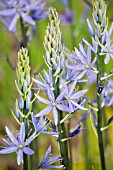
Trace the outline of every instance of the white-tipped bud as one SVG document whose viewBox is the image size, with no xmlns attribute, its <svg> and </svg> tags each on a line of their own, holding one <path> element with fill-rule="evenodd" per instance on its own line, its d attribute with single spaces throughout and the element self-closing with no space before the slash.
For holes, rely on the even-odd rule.
<svg viewBox="0 0 113 170">
<path fill-rule="evenodd" d="M 31 90 L 26 97 L 26 110 L 30 110 L 31 104 Z"/>
<path fill-rule="evenodd" d="M 24 108 L 24 100 L 22 96 L 21 95 L 18 101 L 18 106 L 20 110 L 23 110 Z"/>
</svg>

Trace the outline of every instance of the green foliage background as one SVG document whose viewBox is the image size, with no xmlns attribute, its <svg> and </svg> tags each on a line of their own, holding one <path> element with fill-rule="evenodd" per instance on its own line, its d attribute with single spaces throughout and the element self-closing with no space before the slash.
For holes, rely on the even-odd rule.
<svg viewBox="0 0 113 170">
<path fill-rule="evenodd" d="M 15 100 L 18 96 L 18 94 L 15 86 L 15 82 L 16 76 L 15 71 L 13 71 L 7 62 L 5 57 L 6 53 L 7 53 L 12 64 L 16 66 L 17 59 L 17 55 L 19 48 L 18 41 L 13 33 L 5 32 L 3 30 L 3 26 L 0 22 L 0 145 L 3 145 L 2 138 L 5 133 L 5 126 L 7 125 L 10 129 L 15 130 L 18 126 L 13 117 L 10 110 L 14 108 Z M 97 138 L 91 126 L 90 119 L 87 119 L 83 126 L 87 128 L 83 133 L 72 139 L 73 163 L 74 170 L 86 170 L 85 144 L 88 143 L 88 157 L 90 170 L 100 170 L 99 154 L 98 151 Z M 46 27 L 48 24 L 48 18 L 44 21 L 37 21 L 37 29 L 33 40 L 30 45 L 30 56 L 32 71 L 32 75 L 37 71 L 44 62 L 43 57 L 45 53 L 44 47 L 43 45 Z M 87 5 L 83 0 L 72 0 L 72 7 L 75 12 L 75 24 L 73 25 L 74 33 L 74 42 L 77 47 L 80 41 L 84 38 L 90 42 L 91 40 L 90 36 L 88 32 L 87 27 L 86 18 L 81 22 L 81 17 L 85 8 L 89 10 L 88 14 L 88 18 L 92 16 L 92 10 L 89 6 L 89 9 Z M 105 155 L 107 167 L 107 170 L 112 170 L 113 168 L 113 127 L 112 125 L 109 129 L 104 132 L 105 140 Z M 14 153 L 10 155 L 0 155 L 0 170 L 8 170 L 12 169 L 18 170 L 22 168 L 16 165 L 16 158 Z M 56 143 L 54 143 L 52 138 L 43 135 L 39 137 L 38 145 L 39 153 L 39 159 L 41 159 L 46 150 L 48 146 L 51 142 L 53 150 L 53 154 L 58 154 Z M 64 44 L 72 51 L 74 48 L 72 41 L 72 31 L 70 25 L 64 26 L 61 25 L 62 39 Z M 109 27 L 113 19 L 113 0 L 106 0 L 108 8 L 107 13 L 109 20 Z M 54 2 L 48 3 L 49 8 L 51 6 L 56 8 L 59 14 L 63 13 L 64 7 L 58 0 L 54 0 Z M 84 112 L 78 112 L 74 116 L 71 121 L 73 127 L 75 126 L 77 121 L 81 116 Z M 92 100 L 96 93 L 96 88 L 94 84 L 91 88 L 89 85 L 89 91 L 88 95 Z M 104 117 L 105 115 L 107 121 L 113 114 L 113 107 L 106 109 L 106 113 L 104 113 Z M 113 68 L 113 61 L 111 61 L 109 65 L 105 68 L 106 72 Z M 41 106 L 36 105 L 36 114 L 41 108 Z M 84 88 L 88 86 L 85 83 Z"/>
</svg>

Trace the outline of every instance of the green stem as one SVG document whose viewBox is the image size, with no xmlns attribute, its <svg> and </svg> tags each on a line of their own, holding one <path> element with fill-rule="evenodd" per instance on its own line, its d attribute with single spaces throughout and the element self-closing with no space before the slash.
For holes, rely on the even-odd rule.
<svg viewBox="0 0 113 170">
<path fill-rule="evenodd" d="M 104 133 L 105 143 L 105 147 L 109 146 L 110 145 L 109 136 L 109 131 L 105 131 Z M 105 108 L 103 108 L 103 116 L 104 122 L 103 120 L 104 124 L 107 124 L 107 119 L 105 111 Z"/>
<path fill-rule="evenodd" d="M 88 137 L 88 131 L 85 131 L 83 134 L 84 145 L 85 159 L 85 164 L 86 164 L 85 168 L 86 170 L 90 170 L 89 165 L 89 140 L 86 139 L 90 139 Z M 87 127 L 88 126 L 86 121 L 84 121 L 84 127 Z"/>
<path fill-rule="evenodd" d="M 59 136 L 58 141 L 59 143 L 61 156 L 63 159 L 65 170 L 70 170 L 69 162 L 68 149 L 68 142 L 66 141 L 62 142 L 62 139 L 67 138 L 66 133 L 65 127 L 64 123 L 61 124 L 60 122 L 63 118 L 63 112 L 59 110 L 58 111 L 58 128 Z M 53 82 L 55 97 L 56 97 L 60 94 L 59 83 L 59 77 L 57 80 L 57 84 L 55 81 L 55 77 L 53 76 Z M 52 76 L 53 74 L 54 76 L 54 70 L 53 72 Z"/>
<path fill-rule="evenodd" d="M 72 144 L 70 139 L 69 142 L 69 150 L 70 162 L 70 170 L 72 170 Z M 68 127 L 68 135 L 69 137 L 71 123 L 70 119 L 69 118 Z"/>
<path fill-rule="evenodd" d="M 23 40 L 22 46 L 25 47 L 29 46 L 28 45 L 27 29 L 29 28 L 25 27 L 25 26 L 21 17 L 20 20 L 21 32 Z"/>
<path fill-rule="evenodd" d="M 99 151 L 100 155 L 101 167 L 102 170 L 106 170 L 105 164 L 104 151 L 103 136 L 101 130 L 100 130 L 102 126 L 102 114 L 101 99 L 100 94 L 98 94 L 98 89 L 97 92 L 97 101 L 98 115 L 97 113 L 98 117 L 98 126 L 97 130 L 98 134 L 98 139 Z M 99 54 L 101 49 L 99 47 L 97 55 L 97 68 L 98 72 L 97 77 L 97 88 L 99 83 L 99 82 L 102 75 L 102 71 L 101 62 L 102 64 L 101 60 L 101 56 Z"/>
<path fill-rule="evenodd" d="M 28 155 L 24 153 L 23 156 L 23 170 L 28 170 Z M 24 120 L 25 130 L 25 139 L 27 139 L 28 135 L 28 125 L 27 120 L 24 116 Z"/>
</svg>

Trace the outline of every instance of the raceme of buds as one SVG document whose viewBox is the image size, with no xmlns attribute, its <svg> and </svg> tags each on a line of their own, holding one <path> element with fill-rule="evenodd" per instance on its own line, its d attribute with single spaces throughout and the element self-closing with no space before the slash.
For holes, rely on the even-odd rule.
<svg viewBox="0 0 113 170">
<path fill-rule="evenodd" d="M 95 28 L 93 29 L 92 25 L 89 20 L 87 20 L 88 28 L 89 32 L 92 37 L 96 36 L 100 39 L 106 30 L 107 29 L 107 25 L 106 10 L 106 5 L 104 0 L 96 0 L 98 1 L 94 1 L 93 4 L 93 18 L 94 26 Z"/>
<path fill-rule="evenodd" d="M 49 67 L 53 70 L 55 71 L 54 76 L 58 77 L 62 72 L 64 66 L 63 62 L 64 64 L 64 56 L 63 47 L 61 41 L 61 34 L 59 26 L 60 22 L 59 17 L 58 19 L 58 14 L 55 9 L 50 9 L 49 24 L 46 31 L 45 41 L 44 45 L 46 52 L 45 61 L 48 66 Z"/>
<path fill-rule="evenodd" d="M 17 118 L 19 118 L 19 112 L 21 116 L 22 114 L 22 110 L 24 110 L 24 109 L 28 111 L 30 110 L 31 106 L 31 85 L 32 85 L 30 81 L 30 69 L 31 69 L 29 65 L 29 61 L 28 50 L 26 48 L 22 48 L 22 50 L 21 48 L 18 54 L 18 59 L 16 72 L 17 74 L 17 79 L 16 86 L 19 92 L 19 100 L 16 100 L 15 109 Z"/>
</svg>

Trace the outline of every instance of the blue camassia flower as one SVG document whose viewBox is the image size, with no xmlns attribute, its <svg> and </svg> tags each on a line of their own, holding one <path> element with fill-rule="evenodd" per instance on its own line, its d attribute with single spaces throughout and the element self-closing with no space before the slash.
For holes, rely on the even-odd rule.
<svg viewBox="0 0 113 170">
<path fill-rule="evenodd" d="M 47 95 L 49 99 L 49 100 L 46 99 L 36 94 L 35 94 L 37 98 L 41 103 L 49 105 L 47 107 L 38 113 L 37 113 L 35 117 L 38 117 L 43 116 L 47 114 L 51 111 L 52 111 L 53 116 L 55 124 L 56 126 L 58 123 L 58 113 L 57 109 L 63 111 L 70 113 L 68 112 L 70 112 L 70 108 L 67 106 L 63 104 L 62 104 L 65 92 L 65 90 L 62 92 L 61 92 L 59 96 L 55 99 L 55 96 L 53 90 L 52 91 L 48 85 L 47 90 Z"/>
<path fill-rule="evenodd" d="M 33 80 L 36 84 L 38 87 L 36 88 L 33 89 L 41 90 L 45 93 L 47 93 L 47 87 L 50 86 L 48 87 L 53 88 L 52 77 L 52 71 L 53 70 L 49 69 L 48 74 L 44 69 L 43 74 L 43 76 L 39 74 L 38 79 L 33 78 Z"/>
<path fill-rule="evenodd" d="M 85 72 L 80 72 L 76 70 L 72 69 L 74 70 L 67 68 L 69 67 L 66 67 L 64 73 L 63 72 L 62 78 L 60 84 L 62 84 L 62 79 L 65 83 L 70 82 L 76 81 L 75 80 L 76 78 L 77 82 L 87 82 L 87 79 L 83 79 L 83 77 L 85 74 Z M 71 64 L 69 60 L 68 62 L 67 60 L 66 65 L 70 65 Z"/>
<path fill-rule="evenodd" d="M 69 0 L 60 0 L 63 5 L 68 6 L 69 4 Z"/>
<path fill-rule="evenodd" d="M 67 8 L 64 10 L 64 14 L 59 15 L 59 17 L 61 20 L 63 25 L 67 25 L 68 24 L 73 25 L 74 23 L 74 21 L 75 13 Z"/>
<path fill-rule="evenodd" d="M 55 131 L 52 132 L 48 131 L 47 126 L 49 124 L 45 123 L 44 118 L 45 117 L 40 117 L 39 121 L 38 118 L 35 117 L 33 113 L 31 113 L 31 116 L 33 125 L 36 132 L 36 134 L 47 134 L 51 135 L 58 136 L 58 132 L 53 132 Z"/>
<path fill-rule="evenodd" d="M 107 81 L 107 86 L 105 87 L 104 88 L 101 95 L 101 99 L 104 103 L 104 106 L 109 106 L 113 105 L 113 80 L 109 78 L 105 80 Z"/>
<path fill-rule="evenodd" d="M 108 64 L 109 60 L 110 62 L 110 56 L 113 60 L 113 44 L 111 38 L 112 31 L 113 29 L 113 25 L 112 25 L 109 31 L 106 31 L 102 38 L 103 43 L 105 43 L 105 45 L 100 44 L 101 48 L 101 53 L 99 54 L 103 55 L 107 55 L 106 56 L 104 60 L 104 63 L 107 64 Z"/>
<path fill-rule="evenodd" d="M 69 135 L 70 139 L 71 138 L 78 135 L 79 134 L 84 130 L 86 129 L 84 127 L 83 129 L 81 123 L 79 123 L 79 124 L 75 129 L 71 130 L 70 134 Z"/>
<path fill-rule="evenodd" d="M 30 24 L 31 26 L 35 26 L 36 25 L 35 20 L 39 19 L 40 20 L 45 19 L 47 16 L 48 15 L 47 12 L 43 12 L 45 9 L 45 3 L 41 2 L 43 1 L 41 0 L 36 1 L 38 0 L 31 1 L 33 0 L 22 0 L 24 1 L 18 0 L 5 0 L 5 2 L 0 2 L 0 16 L 7 20 L 7 18 L 10 18 L 9 23 L 8 30 L 10 31 L 14 31 L 16 29 L 16 25 L 18 21 L 19 18 L 21 17 L 23 21 L 24 22 Z"/>
<path fill-rule="evenodd" d="M 89 46 L 88 45 L 87 52 L 85 52 L 84 48 L 82 44 L 82 43 L 79 44 L 80 50 L 80 51 L 76 48 L 71 57 L 72 59 L 71 64 L 69 64 L 66 66 L 70 69 L 73 69 L 78 71 L 81 72 L 86 73 L 89 78 L 90 76 L 91 71 L 94 71 L 95 73 L 96 69 L 94 67 L 94 65 L 96 61 L 96 56 L 93 60 L 92 62 L 91 59 L 91 47 Z"/>
<path fill-rule="evenodd" d="M 16 136 L 16 138 L 13 134 L 8 128 L 7 126 L 6 128 L 6 132 L 9 138 L 8 140 L 4 139 L 3 138 L 4 142 L 8 145 L 5 147 L 2 146 L 2 148 L 5 148 L 1 150 L 0 149 L 0 154 L 9 154 L 15 152 L 17 152 L 17 164 L 20 165 L 23 161 L 23 153 L 30 155 L 34 154 L 34 151 L 27 146 L 33 141 L 33 140 L 36 134 L 35 132 L 27 139 L 25 141 L 25 127 L 23 122 L 22 121 L 19 133 Z"/>
<path fill-rule="evenodd" d="M 72 113 L 77 110 L 79 109 L 82 110 L 88 110 L 82 106 L 83 104 L 83 102 L 80 102 L 80 100 L 88 90 L 86 89 L 87 90 L 82 90 L 75 92 L 75 88 L 77 81 L 76 79 L 71 85 L 72 86 L 64 84 L 63 83 L 64 89 L 64 93 L 65 91 L 64 96 L 64 101 L 67 101 L 65 102 L 69 105 L 68 106 L 70 109 Z"/>
<path fill-rule="evenodd" d="M 64 166 L 62 165 L 58 165 L 60 166 L 54 165 L 49 165 L 52 164 L 59 160 L 61 156 L 61 155 L 50 157 L 51 151 L 51 146 L 49 146 L 42 160 L 42 161 L 39 166 L 38 169 L 43 168 L 43 169 L 46 168 L 50 169 L 54 168 L 55 169 L 61 168 Z"/>
</svg>

